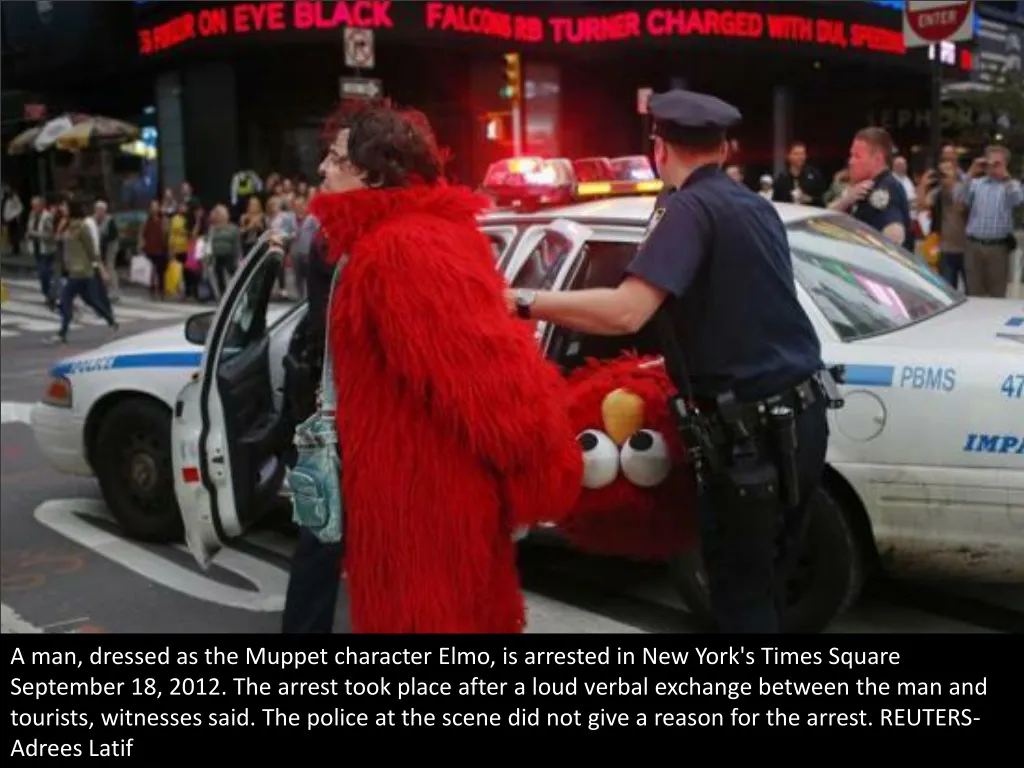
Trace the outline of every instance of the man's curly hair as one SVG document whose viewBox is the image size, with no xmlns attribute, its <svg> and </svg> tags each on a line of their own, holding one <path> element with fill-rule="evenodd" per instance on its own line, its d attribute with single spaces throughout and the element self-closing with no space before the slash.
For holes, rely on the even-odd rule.
<svg viewBox="0 0 1024 768">
<path fill-rule="evenodd" d="M 444 168 L 450 153 L 438 146 L 435 134 L 426 116 L 421 112 L 411 109 L 399 109 L 386 99 L 373 101 L 357 100 L 344 101 L 335 113 L 327 122 L 324 135 L 325 142 L 332 143 L 340 130 L 348 130 L 348 159 L 355 168 L 365 173 L 366 185 L 373 187 L 401 187 L 416 183 L 434 184 L 444 179 Z"/>
</svg>

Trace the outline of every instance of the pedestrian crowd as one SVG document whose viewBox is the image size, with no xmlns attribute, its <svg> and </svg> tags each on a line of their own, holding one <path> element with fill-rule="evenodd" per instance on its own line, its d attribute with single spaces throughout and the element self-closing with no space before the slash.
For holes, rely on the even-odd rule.
<svg viewBox="0 0 1024 768">
<path fill-rule="evenodd" d="M 1012 153 L 1005 147 L 994 143 L 964 166 L 962 153 L 952 142 L 942 145 L 937 164 L 912 174 L 906 157 L 898 154 L 887 131 L 874 127 L 857 132 L 847 166 L 835 173 L 831 179 L 809 163 L 806 143 L 794 142 L 787 151 L 786 166 L 777 176 L 764 175 L 758 179 L 759 194 L 773 201 L 832 208 L 849 214 L 889 235 L 891 240 L 913 252 L 920 251 L 951 286 L 971 296 L 1003 298 L 1012 279 L 1012 258 L 1019 245 L 1014 234 L 1024 209 L 1024 191 L 1011 172 Z M 744 181 L 742 166 L 732 165 L 726 170 L 735 181 Z"/>
</svg>

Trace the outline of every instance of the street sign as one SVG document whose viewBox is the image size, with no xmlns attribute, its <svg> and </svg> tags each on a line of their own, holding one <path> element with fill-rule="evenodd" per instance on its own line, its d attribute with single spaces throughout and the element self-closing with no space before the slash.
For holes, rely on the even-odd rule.
<svg viewBox="0 0 1024 768">
<path fill-rule="evenodd" d="M 371 78 L 341 77 L 339 82 L 340 88 L 340 95 L 342 99 L 351 98 L 358 98 L 371 100 L 380 98 L 383 92 L 382 80 Z"/>
<path fill-rule="evenodd" d="M 1024 34 L 1007 24 L 989 19 L 982 19 L 980 23 L 977 44 L 973 57 L 972 80 L 985 90 L 1003 84 L 1007 81 L 1024 77 L 1022 66 L 1022 40 Z"/>
<path fill-rule="evenodd" d="M 923 47 L 946 41 L 962 42 L 971 40 L 973 35 L 973 0 L 908 0 L 905 5 L 903 24 L 906 48 Z"/>
<path fill-rule="evenodd" d="M 373 69 L 375 64 L 374 38 L 372 29 L 346 27 L 344 31 L 344 41 L 345 63 L 347 67 L 358 69 Z"/>
<path fill-rule="evenodd" d="M 648 113 L 649 100 L 653 93 L 653 88 L 637 88 L 637 114 L 644 115 Z"/>
</svg>

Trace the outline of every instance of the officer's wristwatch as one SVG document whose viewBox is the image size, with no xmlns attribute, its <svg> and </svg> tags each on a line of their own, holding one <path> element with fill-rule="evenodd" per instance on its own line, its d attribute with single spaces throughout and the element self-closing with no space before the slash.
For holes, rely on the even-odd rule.
<svg viewBox="0 0 1024 768">
<path fill-rule="evenodd" d="M 517 316 L 522 319 L 529 319 L 531 315 L 531 309 L 536 297 L 536 291 L 532 290 L 518 289 L 515 294 L 515 301 Z"/>
</svg>

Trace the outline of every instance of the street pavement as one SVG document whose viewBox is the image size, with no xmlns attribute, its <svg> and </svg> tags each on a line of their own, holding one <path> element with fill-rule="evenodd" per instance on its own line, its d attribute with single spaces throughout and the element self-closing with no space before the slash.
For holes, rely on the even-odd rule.
<svg viewBox="0 0 1024 768">
<path fill-rule="evenodd" d="M 57 327 L 28 280 L 9 282 L 12 304 L 2 304 L 4 336 L 0 339 L 0 398 L 2 405 L 0 481 L 0 624 L 3 632 L 108 633 L 278 632 L 294 536 L 281 525 L 256 531 L 218 557 L 210 571 L 201 572 L 183 546 L 152 546 L 124 539 L 109 516 L 94 480 L 59 475 L 44 462 L 27 425 L 30 407 L 42 390 L 48 368 L 61 357 L 99 345 L 111 337 L 105 326 L 73 326 L 69 344 L 52 348 L 39 343 Z M 581 555 L 548 545 L 525 544 L 522 553 L 522 576 L 527 595 L 529 632 L 628 632 L 637 633 L 694 632 L 694 625 L 659 567 Z M 829 630 L 835 632 L 879 633 L 990 632 L 1024 628 L 1024 586 L 944 585 L 888 582 L 875 588 Z M 168 302 L 154 307 L 145 295 L 129 292 L 117 307 L 122 314 L 122 336 L 182 321 L 196 306 Z M 338 606 L 336 631 L 346 631 L 344 596 Z"/>
</svg>

